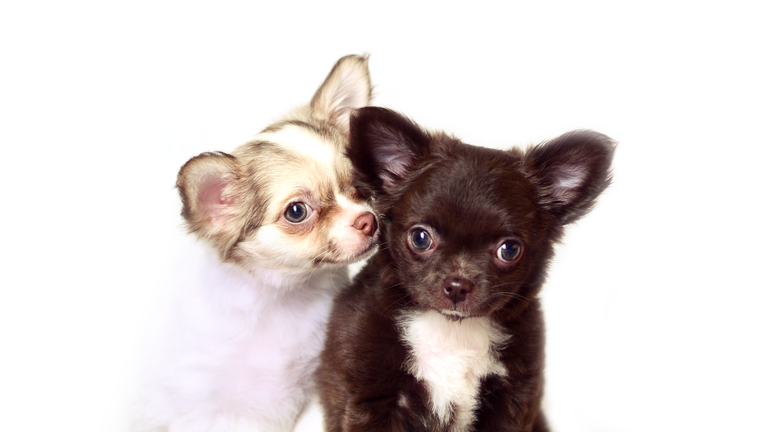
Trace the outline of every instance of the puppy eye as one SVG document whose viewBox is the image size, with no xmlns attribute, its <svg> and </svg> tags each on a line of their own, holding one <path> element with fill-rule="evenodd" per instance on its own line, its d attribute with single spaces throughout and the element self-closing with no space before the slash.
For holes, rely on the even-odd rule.
<svg viewBox="0 0 768 432">
<path fill-rule="evenodd" d="M 425 252 L 429 250 L 433 243 L 432 239 L 429 233 L 425 230 L 421 228 L 415 228 L 411 233 L 410 238 L 412 247 L 415 251 L 420 252 Z"/>
<path fill-rule="evenodd" d="M 514 240 L 507 240 L 502 243 L 496 251 L 496 257 L 503 263 L 508 264 L 514 262 L 520 255 L 522 250 L 522 246 L 518 241 Z"/>
<path fill-rule="evenodd" d="M 299 223 L 303 221 L 308 217 L 309 213 L 308 206 L 304 203 L 300 202 L 296 202 L 289 205 L 284 215 L 287 220 L 292 223 Z"/>
</svg>

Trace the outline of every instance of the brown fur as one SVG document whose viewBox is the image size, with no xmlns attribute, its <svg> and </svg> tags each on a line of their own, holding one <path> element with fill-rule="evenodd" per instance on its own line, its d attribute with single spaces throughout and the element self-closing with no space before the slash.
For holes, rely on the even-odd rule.
<svg viewBox="0 0 768 432">
<path fill-rule="evenodd" d="M 379 108 L 363 108 L 352 116 L 349 154 L 355 168 L 354 183 L 362 193 L 376 197 L 375 208 L 381 215 L 382 247 L 347 290 L 336 299 L 318 376 L 328 432 L 353 431 L 489 431 L 542 432 L 548 430 L 541 408 L 544 361 L 544 326 L 538 297 L 555 244 L 561 238 L 563 226 L 589 211 L 599 194 L 610 184 L 610 163 L 615 143 L 606 136 L 590 131 L 576 131 L 527 150 L 502 151 L 468 145 L 443 133 L 427 133 L 411 121 L 391 111 Z M 453 404 L 449 421 L 439 421 L 429 382 L 414 377 L 415 349 L 404 335 L 403 317 L 434 310 L 445 316 L 446 327 L 466 322 L 487 322 L 505 338 L 482 357 L 502 365 L 504 372 L 483 374 L 477 388 L 467 390 L 475 405 L 468 424 L 460 416 L 460 406 Z M 412 232 L 423 229 L 430 233 L 434 247 L 424 252 L 410 244 Z M 497 256 L 501 246 L 520 245 L 520 254 L 506 262 Z M 449 295 L 449 288 L 467 288 L 466 298 Z"/>
</svg>

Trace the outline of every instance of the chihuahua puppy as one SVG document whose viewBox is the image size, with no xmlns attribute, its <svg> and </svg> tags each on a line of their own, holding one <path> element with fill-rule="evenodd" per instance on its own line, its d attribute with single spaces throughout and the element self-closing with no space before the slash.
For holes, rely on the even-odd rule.
<svg viewBox="0 0 768 432">
<path fill-rule="evenodd" d="M 173 432 L 222 431 L 291 431 L 311 392 L 333 295 L 349 282 L 346 265 L 372 255 L 377 243 L 377 222 L 367 201 L 351 185 L 352 166 L 343 153 L 348 140 L 350 112 L 371 102 L 371 86 L 366 57 L 350 56 L 340 59 L 307 106 L 301 107 L 267 128 L 231 153 L 204 153 L 189 160 L 179 171 L 177 185 L 188 230 L 200 240 L 205 251 L 188 264 L 188 276 L 174 302 L 175 314 L 152 363 L 140 406 L 136 429 Z"/>
<path fill-rule="evenodd" d="M 358 110 L 351 118 L 351 139 L 348 154 L 355 168 L 354 183 L 361 196 L 374 197 L 382 238 L 380 249 L 351 285 L 335 300 L 318 376 L 327 432 L 350 431 L 547 431 L 540 405 L 543 390 L 544 328 L 538 295 L 556 242 L 562 237 L 563 227 L 587 213 L 610 182 L 610 167 L 615 143 L 606 136 L 590 131 L 575 131 L 524 151 L 517 149 L 505 151 L 468 145 L 442 132 L 428 133 L 411 121 L 388 109 L 368 107 Z"/>
</svg>

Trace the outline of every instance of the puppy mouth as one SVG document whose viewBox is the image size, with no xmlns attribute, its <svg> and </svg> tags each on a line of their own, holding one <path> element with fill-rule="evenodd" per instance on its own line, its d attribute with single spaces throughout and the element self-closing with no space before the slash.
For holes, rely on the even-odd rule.
<svg viewBox="0 0 768 432">
<path fill-rule="evenodd" d="M 348 265 L 365 259 L 372 255 L 377 249 L 378 242 L 376 240 L 376 236 L 374 236 L 366 246 L 361 250 L 349 256 L 343 257 L 336 254 L 330 255 L 324 255 L 316 257 L 313 262 L 313 266 L 328 265 Z"/>
<path fill-rule="evenodd" d="M 437 311 L 449 319 L 453 321 L 459 321 L 466 318 L 471 318 L 474 316 L 467 312 L 463 311 L 447 309 L 442 309 Z"/>
<path fill-rule="evenodd" d="M 445 316 L 450 318 L 461 319 L 468 318 L 479 315 L 477 308 L 476 299 L 469 294 L 466 299 L 458 301 L 452 299 L 449 293 L 444 291 L 443 287 L 440 294 L 438 294 L 437 298 L 433 298 L 424 305 L 429 304 L 430 307 Z"/>
<path fill-rule="evenodd" d="M 473 301 L 462 302 L 455 304 L 447 304 L 443 301 L 438 301 L 432 304 L 430 308 L 438 312 L 442 315 L 452 320 L 458 320 L 488 316 L 493 311 L 488 309 L 486 305 L 476 302 L 474 298 Z"/>
</svg>

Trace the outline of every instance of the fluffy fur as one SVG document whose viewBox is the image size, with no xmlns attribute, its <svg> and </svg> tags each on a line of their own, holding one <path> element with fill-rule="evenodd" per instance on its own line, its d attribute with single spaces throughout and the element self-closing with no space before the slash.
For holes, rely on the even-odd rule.
<svg viewBox="0 0 768 432">
<path fill-rule="evenodd" d="M 182 214 L 190 231 L 201 241 L 174 302 L 175 311 L 151 364 L 139 407 L 135 430 L 181 432 L 212 431 L 291 431 L 309 396 L 333 296 L 348 280 L 346 265 L 370 255 L 376 246 L 377 222 L 366 200 L 349 185 L 353 167 L 343 153 L 349 134 L 348 120 L 351 111 L 370 103 L 371 89 L 366 57 L 350 56 L 340 59 L 309 104 L 271 125 L 232 153 L 204 153 L 188 161 L 179 172 L 177 185 L 183 205 Z"/>
<path fill-rule="evenodd" d="M 578 130 L 524 151 L 517 149 L 503 151 L 467 145 L 443 133 L 428 133 L 409 120 L 390 110 L 369 107 L 359 110 L 351 119 L 350 157 L 355 168 L 354 183 L 362 195 L 375 197 L 375 210 L 380 214 L 382 246 L 350 287 L 335 300 L 318 376 L 327 432 L 352 431 L 547 431 L 546 421 L 540 407 L 543 388 L 544 331 L 538 296 L 555 244 L 563 234 L 563 226 L 589 212 L 599 194 L 609 185 L 614 142 L 603 134 Z"/>
</svg>

